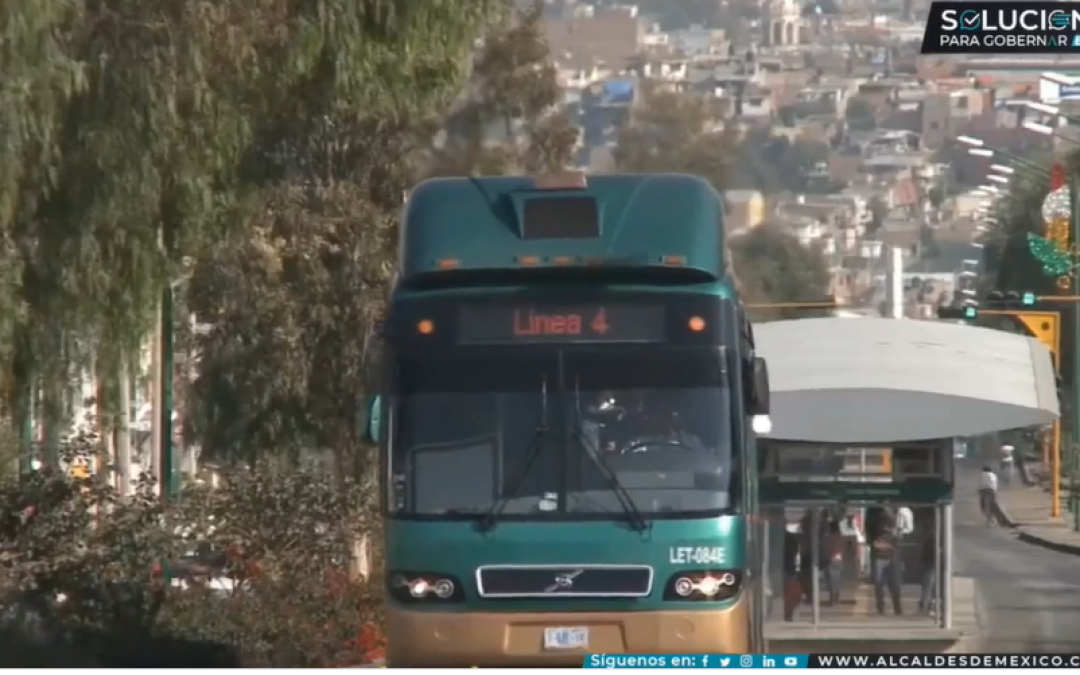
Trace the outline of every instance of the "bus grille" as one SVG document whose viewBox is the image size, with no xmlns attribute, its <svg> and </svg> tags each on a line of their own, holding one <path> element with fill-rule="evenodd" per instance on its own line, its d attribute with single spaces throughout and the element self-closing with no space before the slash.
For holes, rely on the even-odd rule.
<svg viewBox="0 0 1080 675">
<path fill-rule="evenodd" d="M 651 593 L 653 582 L 653 568 L 641 565 L 630 566 L 610 565 L 506 565 L 502 566 L 481 566 L 476 573 L 478 593 L 485 598 L 611 598 L 646 597 Z"/>
</svg>

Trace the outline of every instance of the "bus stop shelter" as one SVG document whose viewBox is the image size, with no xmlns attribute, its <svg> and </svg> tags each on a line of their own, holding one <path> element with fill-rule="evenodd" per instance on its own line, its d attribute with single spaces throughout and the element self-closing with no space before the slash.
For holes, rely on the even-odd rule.
<svg viewBox="0 0 1080 675">
<path fill-rule="evenodd" d="M 954 615 L 952 567 L 953 438 L 1050 423 L 1060 414 L 1050 351 L 1031 337 L 950 323 L 876 318 L 827 318 L 757 324 L 755 330 L 756 351 L 768 361 L 772 393 L 771 431 L 760 446 L 760 490 L 767 526 L 764 575 L 773 596 L 765 601 L 769 624 L 845 627 L 855 637 L 874 625 L 887 628 L 879 634 L 932 637 L 958 633 Z M 905 573 L 900 592 L 906 615 L 894 616 L 890 589 L 873 585 L 867 529 L 884 509 L 906 509 L 915 526 L 898 555 Z M 929 568 L 924 551 L 932 551 L 935 612 L 911 617 Z M 843 551 L 839 601 L 829 602 L 836 575 L 818 573 L 835 549 Z M 777 601 L 795 573 L 808 600 L 793 617 L 787 599 Z M 886 616 L 878 615 L 877 590 L 885 598 Z M 789 560 L 789 549 L 798 551 L 798 561 Z"/>
<path fill-rule="evenodd" d="M 1001 331 L 942 322 L 874 318 L 854 319 L 824 318 L 756 324 L 755 339 L 758 352 L 768 361 L 773 398 L 772 429 L 769 438 L 830 443 L 896 442 L 969 436 L 1050 423 L 1059 415 L 1054 369 L 1049 351 L 1034 338 Z"/>
</svg>

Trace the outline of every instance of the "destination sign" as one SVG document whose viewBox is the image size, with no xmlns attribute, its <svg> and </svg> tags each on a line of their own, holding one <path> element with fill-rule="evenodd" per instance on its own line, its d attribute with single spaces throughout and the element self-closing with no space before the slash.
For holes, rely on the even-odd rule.
<svg viewBox="0 0 1080 675">
<path fill-rule="evenodd" d="M 665 338 L 665 322 L 664 307 L 657 305 L 596 304 L 584 306 L 532 306 L 462 307 L 458 316 L 458 342 L 465 345 L 493 344 L 560 343 L 595 343 L 622 342 L 641 343 L 662 342 Z"/>
</svg>

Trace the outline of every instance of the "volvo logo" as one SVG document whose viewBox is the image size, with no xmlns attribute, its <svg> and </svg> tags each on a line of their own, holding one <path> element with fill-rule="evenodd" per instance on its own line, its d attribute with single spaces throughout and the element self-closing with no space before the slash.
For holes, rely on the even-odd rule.
<svg viewBox="0 0 1080 675">
<path fill-rule="evenodd" d="M 556 575 L 554 583 L 548 586 L 544 590 L 545 593 L 555 593 L 572 589 L 574 580 L 582 574 L 584 570 L 579 569 L 572 572 Z"/>
</svg>

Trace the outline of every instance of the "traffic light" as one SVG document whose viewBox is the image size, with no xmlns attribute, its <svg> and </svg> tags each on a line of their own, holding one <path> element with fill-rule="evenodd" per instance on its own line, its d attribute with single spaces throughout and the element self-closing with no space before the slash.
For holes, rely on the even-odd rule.
<svg viewBox="0 0 1080 675">
<path fill-rule="evenodd" d="M 965 300 L 960 306 L 942 306 L 938 308 L 937 313 L 939 319 L 946 319 L 971 321 L 978 318 L 979 307 L 973 300 Z"/>
<path fill-rule="evenodd" d="M 985 305 L 987 309 L 1005 310 L 1031 308 L 1036 304 L 1037 296 L 1032 292 L 1023 292 L 1009 291 L 1005 292 L 999 291 L 991 291 L 987 296 Z"/>
</svg>

